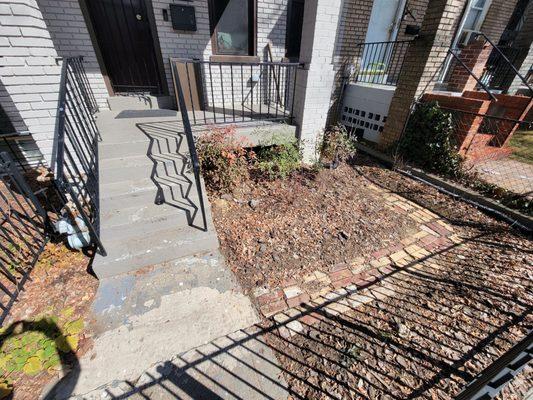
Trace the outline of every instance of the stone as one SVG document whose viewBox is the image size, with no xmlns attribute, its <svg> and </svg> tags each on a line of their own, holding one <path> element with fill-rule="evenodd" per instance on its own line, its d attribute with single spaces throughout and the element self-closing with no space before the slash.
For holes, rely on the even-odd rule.
<svg viewBox="0 0 533 400">
<path fill-rule="evenodd" d="M 260 204 L 260 200 L 254 199 L 250 199 L 252 200 L 249 200 L 248 204 L 252 209 L 256 209 L 259 204 Z"/>
<path fill-rule="evenodd" d="M 303 293 L 303 291 L 297 286 L 291 286 L 283 289 L 284 292 L 287 299 L 291 298 L 296 297 Z"/>
</svg>

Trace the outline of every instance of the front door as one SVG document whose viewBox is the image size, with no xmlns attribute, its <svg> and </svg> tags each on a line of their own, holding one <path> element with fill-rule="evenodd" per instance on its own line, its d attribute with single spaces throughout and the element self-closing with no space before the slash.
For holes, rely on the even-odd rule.
<svg viewBox="0 0 533 400">
<path fill-rule="evenodd" d="M 375 44 L 365 46 L 362 58 L 362 68 L 367 71 L 371 76 L 385 70 L 393 49 L 393 45 L 387 43 L 395 40 L 402 17 L 404 6 L 405 8 L 405 0 L 374 0 L 373 6 L 368 26 L 365 43 L 373 43 Z"/>
<path fill-rule="evenodd" d="M 96 37 L 111 84 L 115 93 L 128 92 L 148 92 L 154 94 L 161 94 L 161 82 L 147 9 L 144 0 L 90 0 L 86 2 Z"/>
</svg>

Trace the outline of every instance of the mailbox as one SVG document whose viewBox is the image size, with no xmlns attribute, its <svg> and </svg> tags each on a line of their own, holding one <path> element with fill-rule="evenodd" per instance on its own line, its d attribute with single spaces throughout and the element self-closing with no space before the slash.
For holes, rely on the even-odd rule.
<svg viewBox="0 0 533 400">
<path fill-rule="evenodd" d="M 195 31 L 197 30 L 195 14 L 195 10 L 194 6 L 171 4 L 170 7 L 170 13 L 173 30 L 191 31 Z"/>
</svg>

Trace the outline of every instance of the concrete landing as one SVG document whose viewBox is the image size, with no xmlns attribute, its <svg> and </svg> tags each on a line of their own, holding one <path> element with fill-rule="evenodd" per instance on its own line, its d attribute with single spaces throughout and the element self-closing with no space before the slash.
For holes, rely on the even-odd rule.
<svg viewBox="0 0 533 400">
<path fill-rule="evenodd" d="M 217 252 L 185 258 L 135 272 L 101 280 L 92 311 L 91 329 L 94 333 L 92 350 L 79 360 L 79 368 L 71 372 L 57 388 L 54 399 L 84 394 L 103 386 L 126 380 L 135 380 L 146 370 L 155 364 L 176 358 L 177 356 L 237 330 L 244 329 L 258 322 L 258 317 L 248 297 L 242 294 L 231 273 L 225 265 L 221 255 Z"/>
<path fill-rule="evenodd" d="M 187 400 L 218 400 L 223 399 L 284 400 L 290 397 L 287 385 L 282 375 L 283 370 L 279 365 L 273 352 L 265 342 L 265 338 L 260 329 L 255 326 L 247 329 L 240 330 L 216 339 L 209 343 L 189 351 L 171 359 L 154 365 L 133 381 L 117 381 L 97 390 L 75 398 L 80 400 L 123 399 L 139 400 L 143 399 L 164 400 L 178 399 Z"/>
</svg>

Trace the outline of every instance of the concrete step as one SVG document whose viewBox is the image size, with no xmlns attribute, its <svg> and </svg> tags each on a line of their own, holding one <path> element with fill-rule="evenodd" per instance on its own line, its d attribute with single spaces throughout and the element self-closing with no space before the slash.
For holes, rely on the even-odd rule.
<svg viewBox="0 0 533 400">
<path fill-rule="evenodd" d="M 116 182 L 131 180 L 132 176 L 140 179 L 149 178 L 156 172 L 159 176 L 173 176 L 186 174 L 188 169 L 185 157 L 170 154 L 165 156 L 161 155 L 155 156 L 153 160 L 146 156 L 135 158 L 134 160 L 116 159 L 109 159 L 105 165 L 100 167 L 100 184 L 118 183 Z"/>
<path fill-rule="evenodd" d="M 103 243 L 109 243 L 118 238 L 125 240 L 138 236 L 140 232 L 145 235 L 150 235 L 162 230 L 172 229 L 172 228 L 188 226 L 190 221 L 195 213 L 195 209 L 192 205 L 186 210 L 171 206 L 167 204 L 161 205 L 152 204 L 137 208 L 123 209 L 119 211 L 102 213 L 102 219 L 105 220 L 105 224 L 101 229 L 100 235 Z M 201 222 L 200 218 L 197 222 Z"/>
<path fill-rule="evenodd" d="M 102 200 L 108 199 L 125 195 L 127 196 L 136 194 L 142 192 L 156 192 L 160 189 L 171 191 L 171 199 L 176 199 L 176 195 L 180 197 L 186 196 L 186 192 L 192 184 L 192 176 L 180 175 L 176 174 L 174 175 L 163 175 L 159 176 L 155 175 L 151 177 L 143 178 L 135 180 L 123 181 L 101 184 L 100 187 L 100 196 Z"/>
<path fill-rule="evenodd" d="M 112 96 L 107 99 L 108 104 L 111 111 L 132 110 L 168 109 L 172 107 L 172 98 L 169 96 L 155 96 L 146 94 L 132 94 L 130 95 L 120 95 Z"/>
<path fill-rule="evenodd" d="M 157 141 L 151 142 L 147 140 L 145 141 L 140 141 L 118 144 L 101 144 L 99 147 L 99 159 L 103 160 L 116 158 L 120 158 L 145 155 L 149 156 L 161 154 L 177 154 L 182 146 L 185 150 L 185 143 L 180 139 L 174 139 L 176 140 L 162 141 Z"/>
<path fill-rule="evenodd" d="M 104 245 L 108 253 L 105 257 L 98 254 L 94 258 L 92 266 L 94 272 L 100 279 L 135 270 L 139 268 L 193 255 L 212 251 L 218 248 L 218 239 L 212 225 L 206 233 L 199 229 L 186 225 L 164 230 L 157 231 L 148 235 L 139 230 L 138 235 L 125 238 L 119 237 L 113 240 L 108 240 Z M 201 216 L 199 213 L 196 218 L 197 223 L 201 226 Z"/>
<path fill-rule="evenodd" d="M 132 193 L 127 193 L 117 194 L 110 196 L 103 197 L 106 193 L 102 193 L 100 201 L 100 209 L 102 214 L 107 213 L 111 213 L 126 208 L 135 208 L 139 209 L 147 205 L 155 204 L 158 193 L 158 188 L 154 185 L 150 188 Z M 197 206 L 199 203 L 196 185 L 192 183 L 191 184 L 180 186 L 162 186 L 162 202 L 179 209 L 181 208 L 186 209 L 190 207 L 191 202 Z"/>
</svg>

